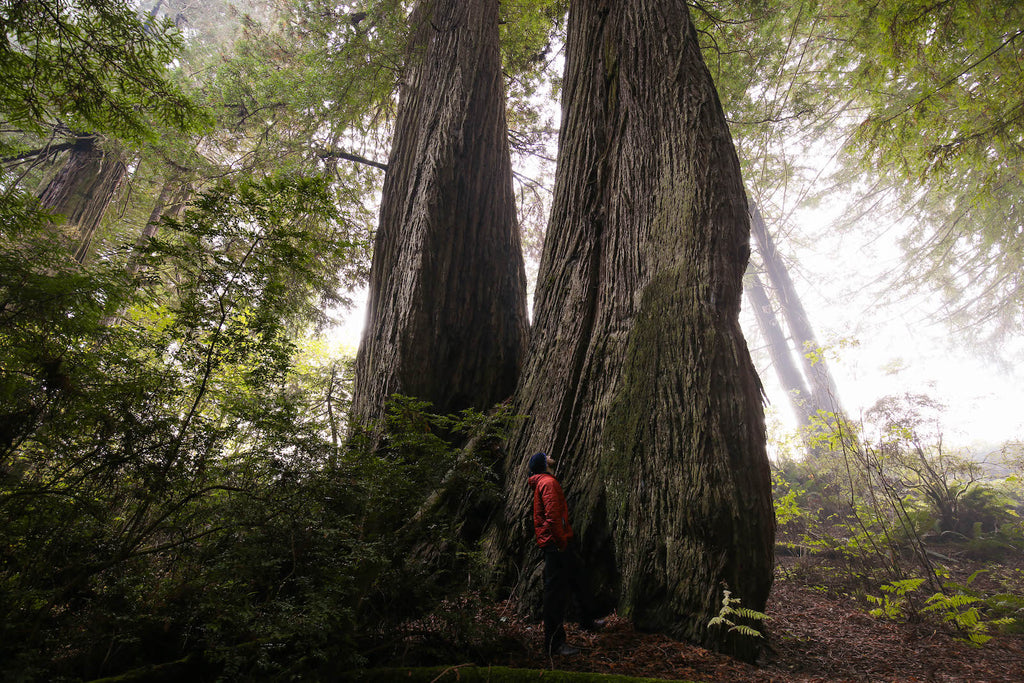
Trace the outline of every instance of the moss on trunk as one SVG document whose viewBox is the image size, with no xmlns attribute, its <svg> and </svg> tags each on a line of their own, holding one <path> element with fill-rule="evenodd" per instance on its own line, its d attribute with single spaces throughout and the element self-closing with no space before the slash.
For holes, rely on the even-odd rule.
<svg viewBox="0 0 1024 683">
<path fill-rule="evenodd" d="M 529 578 L 536 576 L 524 462 L 533 451 L 544 450 L 555 456 L 576 529 L 591 565 L 597 569 L 620 611 L 633 617 L 639 626 L 668 632 L 750 659 L 759 646 L 706 627 L 717 611 L 725 585 L 750 608 L 763 609 L 771 582 L 774 528 L 760 386 L 738 324 L 743 275 L 749 255 L 749 222 L 739 166 L 724 117 L 684 2 L 651 0 L 620 3 L 609 0 L 573 4 L 569 19 L 561 144 L 552 215 L 541 264 L 529 354 L 516 397 L 516 410 L 529 418 L 512 440 L 506 468 L 507 509 L 503 524 L 492 536 L 491 552 Z M 528 581 L 519 581 L 521 597 L 537 588 Z"/>
</svg>

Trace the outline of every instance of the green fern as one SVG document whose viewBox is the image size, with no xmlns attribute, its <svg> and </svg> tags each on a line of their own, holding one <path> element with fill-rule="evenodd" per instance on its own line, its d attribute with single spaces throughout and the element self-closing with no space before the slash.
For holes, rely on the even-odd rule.
<svg viewBox="0 0 1024 683">
<path fill-rule="evenodd" d="M 770 618 L 762 612 L 745 607 L 740 606 L 741 598 L 733 598 L 731 592 L 728 588 L 723 588 L 723 594 L 722 605 L 718 615 L 709 620 L 708 628 L 720 625 L 728 626 L 728 632 L 736 632 L 742 635 L 755 638 L 763 638 L 763 633 L 748 625 L 735 623 L 734 619 L 744 619 L 750 621 L 763 622 Z"/>
<path fill-rule="evenodd" d="M 920 608 L 920 612 L 932 612 L 940 615 L 943 621 L 952 624 L 966 636 L 960 640 L 980 647 L 993 638 L 988 634 L 992 627 L 1000 628 L 1015 623 L 1013 616 L 986 620 L 977 605 L 988 606 L 988 602 L 978 595 L 970 586 L 984 570 L 978 570 L 969 576 L 963 585 L 952 582 L 945 583 L 944 588 L 953 594 L 936 593 L 926 599 L 924 607 Z M 881 596 L 866 596 L 869 603 L 877 606 L 868 612 L 875 617 L 899 620 L 905 616 L 904 611 L 910 604 L 908 595 L 918 590 L 925 579 L 914 578 L 899 580 L 880 586 Z"/>
<path fill-rule="evenodd" d="M 950 596 L 945 595 L 941 593 L 937 593 L 926 600 L 927 606 L 921 609 L 924 611 L 947 611 L 955 609 L 961 609 L 979 601 L 980 598 L 962 593 L 958 593 Z"/>
</svg>

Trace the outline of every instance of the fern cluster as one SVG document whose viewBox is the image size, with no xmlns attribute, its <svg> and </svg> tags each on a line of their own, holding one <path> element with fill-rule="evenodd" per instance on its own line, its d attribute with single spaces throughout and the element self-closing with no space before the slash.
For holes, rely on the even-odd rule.
<svg viewBox="0 0 1024 683">
<path fill-rule="evenodd" d="M 732 597 L 731 591 L 727 588 L 723 588 L 723 597 L 719 614 L 708 621 L 708 628 L 719 626 L 728 626 L 727 631 L 754 638 L 764 638 L 763 634 L 757 629 L 745 623 L 738 623 L 739 619 L 760 624 L 769 618 L 766 614 L 740 605 L 741 599 L 737 597 Z"/>
</svg>

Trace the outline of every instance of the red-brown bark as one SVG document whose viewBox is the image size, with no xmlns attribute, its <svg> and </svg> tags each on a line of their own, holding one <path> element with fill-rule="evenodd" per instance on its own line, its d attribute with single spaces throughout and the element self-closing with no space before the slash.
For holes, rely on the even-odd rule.
<svg viewBox="0 0 1024 683">
<path fill-rule="evenodd" d="M 67 162 L 47 184 L 39 194 L 40 203 L 46 208 L 66 217 L 63 229 L 68 235 L 75 259 L 81 263 L 87 258 L 94 236 L 109 205 L 127 175 L 127 168 L 122 158 L 117 153 L 101 148 L 94 136 L 84 136 L 79 139 L 69 153 Z"/>
<path fill-rule="evenodd" d="M 516 410 L 529 418 L 513 441 L 506 469 L 508 504 L 504 532 L 493 539 L 513 563 L 530 563 L 525 457 L 540 449 L 554 456 L 587 557 L 616 595 L 617 607 L 643 628 L 662 630 L 746 657 L 756 654 L 757 644 L 706 626 L 718 611 L 725 585 L 750 608 L 764 607 L 771 582 L 774 528 L 760 386 L 738 323 L 744 269 L 749 255 L 749 221 L 739 166 L 715 88 L 703 62 L 685 2 L 673 0 L 595 1 L 572 4 L 569 20 L 561 138 L 553 208 L 539 274 L 530 349 L 516 398 Z"/>
<path fill-rule="evenodd" d="M 353 414 L 362 421 L 378 418 L 386 398 L 396 392 L 430 401 L 438 412 L 448 412 L 470 407 L 485 408 L 508 397 L 515 388 L 526 340 L 525 274 L 519 245 L 505 117 L 504 90 L 498 43 L 498 3 L 488 0 L 438 0 L 418 3 L 411 18 L 414 32 L 385 184 L 371 270 L 367 322 L 357 359 Z"/>
</svg>

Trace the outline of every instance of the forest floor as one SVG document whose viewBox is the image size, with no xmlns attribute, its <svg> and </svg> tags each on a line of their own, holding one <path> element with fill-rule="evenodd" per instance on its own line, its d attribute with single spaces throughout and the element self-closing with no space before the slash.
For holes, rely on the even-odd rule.
<svg viewBox="0 0 1024 683">
<path fill-rule="evenodd" d="M 569 642 L 583 649 L 578 656 L 549 658 L 542 654 L 542 625 L 516 615 L 508 604 L 488 605 L 482 602 L 472 621 L 491 631 L 485 648 L 466 647 L 467 659 L 480 664 L 536 669 L 553 669 L 693 681 L 786 682 L 863 681 L 917 681 L 1024 682 L 1024 634 L 998 635 L 981 648 L 969 645 L 955 629 L 937 620 L 900 623 L 870 616 L 865 602 L 844 591 L 844 578 L 826 563 L 817 564 L 796 558 L 779 558 L 776 581 L 767 607 L 770 646 L 754 666 L 662 635 L 636 632 L 628 620 L 611 615 L 603 631 L 591 635 L 568 626 Z M 987 569 L 980 579 L 1024 589 L 1024 557 L 992 564 L 979 562 L 962 563 L 952 578 L 962 583 L 976 569 Z M 405 651 L 391 663 L 402 666 L 428 662 L 408 639 Z"/>
</svg>

